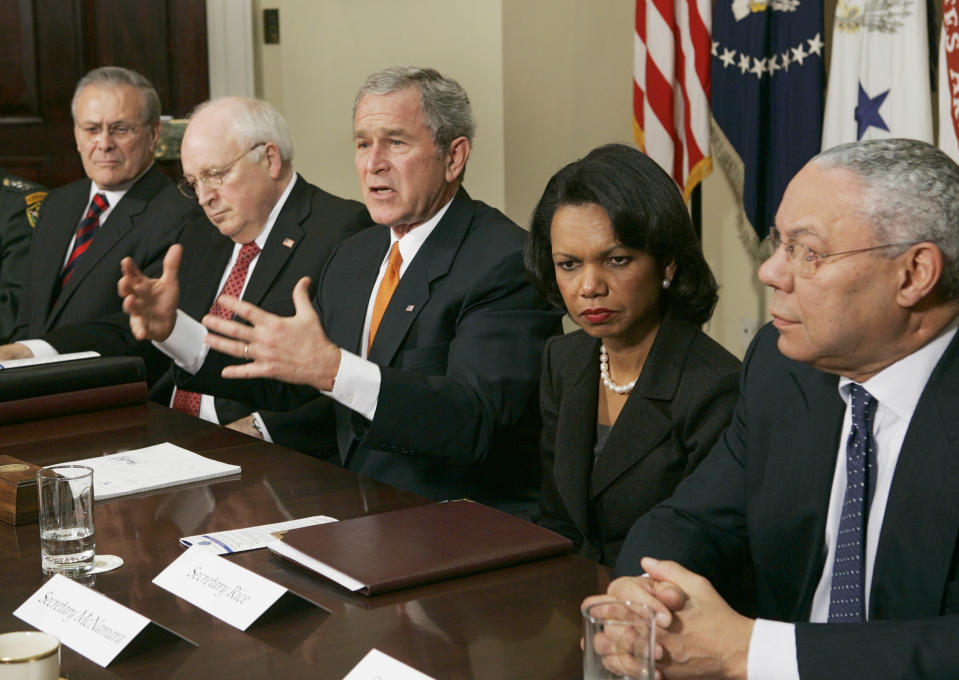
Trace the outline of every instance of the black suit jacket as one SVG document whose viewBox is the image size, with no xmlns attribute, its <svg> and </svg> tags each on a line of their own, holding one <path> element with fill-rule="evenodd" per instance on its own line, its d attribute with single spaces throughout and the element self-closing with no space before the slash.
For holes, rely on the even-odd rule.
<svg viewBox="0 0 959 680">
<path fill-rule="evenodd" d="M 51 191 L 42 205 L 30 250 L 28 278 L 21 301 L 14 339 L 40 338 L 48 342 L 60 353 L 94 349 L 106 355 L 136 354 L 144 357 L 155 376 L 167 363 L 164 357 L 147 343 L 137 343 L 130 334 L 116 286 L 121 275 L 120 260 L 129 255 L 143 271 L 152 276 L 159 276 L 165 251 L 176 242 L 185 223 L 200 213 L 199 206 L 179 193 L 173 183 L 154 165 L 126 193 L 97 231 L 89 248 L 79 261 L 67 285 L 58 293 L 60 276 L 67 249 L 89 200 L 90 180 L 84 179 Z"/>
<path fill-rule="evenodd" d="M 434 499 L 468 497 L 521 514 L 531 515 L 536 508 L 540 475 L 535 443 L 538 424 L 536 389 L 543 343 L 559 329 L 559 312 L 548 305 L 527 282 L 522 257 L 525 233 L 500 212 L 469 197 L 462 187 L 404 274 L 384 314 L 369 358 L 380 366 L 382 380 L 374 419 L 370 422 L 340 404 L 334 404 L 340 462 L 351 470 Z M 322 277 L 315 303 L 329 338 L 339 346 L 359 355 L 365 314 L 378 271 L 390 243 L 389 229 L 378 225 L 343 241 L 330 258 Z M 268 381 L 222 381 L 218 388 L 224 396 L 249 400 L 260 406 L 289 408 L 317 395 L 314 389 Z M 211 353 L 199 374 L 184 383 L 205 389 L 217 386 L 209 379 L 234 359 Z"/>
<path fill-rule="evenodd" d="M 242 298 L 276 315 L 289 316 L 295 313 L 292 297 L 293 286 L 304 276 L 311 276 L 314 288 L 329 254 L 340 241 L 372 223 L 363 204 L 329 194 L 298 176 L 259 256 Z M 179 275 L 181 289 L 180 308 L 198 321 L 208 312 L 219 292 L 220 281 L 234 249 L 234 242 L 222 234 L 203 216 L 189 224 L 182 233 L 183 255 Z M 325 439 L 322 432 L 304 438 L 296 425 L 298 415 L 332 424 L 332 412 L 326 401 L 309 405 L 304 412 L 261 413 L 274 442 L 316 454 L 324 454 L 336 446 L 329 426 Z M 215 405 L 221 423 L 227 424 L 250 413 L 252 409 L 247 404 L 224 398 L 216 398 Z M 174 379 L 172 368 L 151 391 L 151 399 L 169 405 Z"/>
<path fill-rule="evenodd" d="M 825 561 L 825 524 L 844 410 L 837 388 L 839 378 L 786 358 L 777 349 L 778 332 L 767 325 L 754 341 L 744 363 L 740 398 L 731 424 L 701 466 L 677 488 L 674 496 L 639 520 L 628 535 L 617 564 L 617 574 L 638 573 L 641 555 L 676 560 L 709 578 L 724 595 L 732 577 L 751 569 L 755 575 L 754 609 L 764 619 L 806 622 Z M 959 678 L 959 495 L 956 484 L 959 472 L 959 339 L 957 335 L 937 365 L 915 410 L 900 453 L 883 522 L 874 569 L 868 624 L 796 624 L 796 638 L 800 675 L 804 678 Z"/>
<path fill-rule="evenodd" d="M 594 464 L 599 384 L 599 341 L 580 330 L 547 342 L 539 393 L 543 427 L 540 447 L 544 473 L 540 524 L 571 538 L 581 555 L 613 566 L 627 532 L 637 518 L 670 495 L 677 484 L 701 462 L 729 422 L 737 398 L 740 361 L 695 326 L 673 314 L 666 313 L 641 373 Z"/>
</svg>

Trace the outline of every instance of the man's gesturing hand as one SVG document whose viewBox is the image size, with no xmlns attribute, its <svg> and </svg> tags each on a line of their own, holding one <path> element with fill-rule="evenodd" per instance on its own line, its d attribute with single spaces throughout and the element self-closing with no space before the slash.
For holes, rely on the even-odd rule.
<svg viewBox="0 0 959 680">
<path fill-rule="evenodd" d="M 167 339 L 174 328 L 179 297 L 178 271 L 182 255 L 182 246 L 174 243 L 164 257 L 162 275 L 156 279 L 150 278 L 143 274 L 129 256 L 121 261 L 122 276 L 117 285 L 118 293 L 123 300 L 122 308 L 129 316 L 131 331 L 138 340 L 162 341 Z"/>
<path fill-rule="evenodd" d="M 310 385 L 320 390 L 331 390 L 339 367 L 340 355 L 339 348 L 328 339 L 309 297 L 310 278 L 304 276 L 295 286 L 292 296 L 295 308 L 294 317 L 282 317 L 269 313 L 249 303 L 230 296 L 220 296 L 218 303 L 249 323 L 248 325 L 210 315 L 205 316 L 201 322 L 211 331 L 205 340 L 214 350 L 249 361 L 224 368 L 221 375 L 226 378 L 274 378 L 285 382 Z"/>
</svg>

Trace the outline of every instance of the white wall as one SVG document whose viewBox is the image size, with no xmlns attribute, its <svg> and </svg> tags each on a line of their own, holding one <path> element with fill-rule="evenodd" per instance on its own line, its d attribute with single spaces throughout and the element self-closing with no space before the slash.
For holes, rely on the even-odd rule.
<svg viewBox="0 0 959 680">
<path fill-rule="evenodd" d="M 431 66 L 458 80 L 469 93 L 479 125 L 468 169 L 468 188 L 472 194 L 502 209 L 505 199 L 503 143 L 502 29 L 500 0 L 418 0 L 411 2 L 376 0 L 255 0 L 257 94 L 273 103 L 288 120 L 296 149 L 295 166 L 312 182 L 338 195 L 359 198 L 358 184 L 353 168 L 351 112 L 354 95 L 366 76 L 386 66 L 400 64 Z M 279 8 L 280 45 L 264 45 L 262 39 L 262 8 Z"/>
<path fill-rule="evenodd" d="M 602 143 L 632 141 L 633 0 L 421 0 L 396 3 L 383 0 L 254 0 L 256 93 L 275 104 L 288 119 L 296 148 L 295 165 L 309 180 L 334 193 L 356 199 L 359 195 L 352 159 L 350 112 L 355 91 L 368 74 L 390 64 L 429 65 L 458 80 L 469 93 L 479 125 L 465 185 L 472 195 L 503 210 L 524 227 L 546 181 L 556 170 Z M 756 266 L 739 241 L 734 197 L 724 176 L 717 170 L 703 184 L 703 237 L 705 254 L 721 285 L 719 306 L 706 331 L 740 357 L 744 348 L 742 326 L 754 327 L 766 319 L 764 291 L 755 281 Z M 280 45 L 262 44 L 262 8 L 280 9 Z"/>
</svg>

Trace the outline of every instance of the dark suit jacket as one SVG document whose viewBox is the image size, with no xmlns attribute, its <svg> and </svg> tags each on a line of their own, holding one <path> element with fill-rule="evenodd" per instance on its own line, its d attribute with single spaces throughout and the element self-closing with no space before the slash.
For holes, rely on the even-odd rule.
<svg viewBox="0 0 959 680">
<path fill-rule="evenodd" d="M 304 276 L 311 276 L 314 287 L 335 244 L 372 223 L 365 208 L 361 203 L 340 198 L 326 192 L 299 177 L 281 210 L 252 272 L 243 299 L 277 315 L 290 316 L 295 313 L 292 297 L 293 286 Z M 184 230 L 180 241 L 184 250 L 179 275 L 181 289 L 180 308 L 198 321 L 209 311 L 219 291 L 220 281 L 234 249 L 234 242 L 222 234 L 203 216 L 190 223 Z M 325 439 L 321 431 L 301 438 L 299 428 L 286 425 L 299 412 L 261 413 L 274 442 L 313 453 L 325 454 L 336 447 L 332 434 L 332 412 L 328 403 L 324 400 L 308 407 L 302 415 L 321 420 L 325 418 L 328 426 Z M 251 406 L 232 400 L 217 397 L 215 405 L 221 423 L 226 424 L 251 413 Z M 171 369 L 151 391 L 151 399 L 169 405 L 174 379 Z"/>
<path fill-rule="evenodd" d="M 384 314 L 369 358 L 380 366 L 382 379 L 375 417 L 371 423 L 340 404 L 334 404 L 340 463 L 357 472 L 434 499 L 467 497 L 522 514 L 535 511 L 540 475 L 535 443 L 538 422 L 536 392 L 542 348 L 547 337 L 559 329 L 559 312 L 548 305 L 527 282 L 522 260 L 525 233 L 500 212 L 469 197 L 462 187 L 447 211 L 404 274 Z M 327 263 L 315 303 L 329 338 L 339 346 L 359 354 L 364 318 L 375 279 L 390 242 L 389 229 L 378 225 L 341 242 Z M 268 381 L 234 381 L 222 396 L 251 400 L 258 406 L 291 407 L 316 395 L 316 390 Z M 208 378 L 234 359 L 211 353 L 202 370 L 186 386 L 216 387 Z"/>
<path fill-rule="evenodd" d="M 551 339 L 546 345 L 540 389 L 542 421 L 541 453 L 544 471 L 541 524 L 572 539 L 581 555 L 613 566 L 626 533 L 638 517 L 671 494 L 676 485 L 700 463 L 729 422 L 738 394 L 739 361 L 695 326 L 668 312 L 657 334 L 637 384 L 629 396 L 594 465 L 599 384 L 599 340 L 581 331 Z"/>
<path fill-rule="evenodd" d="M 806 622 L 825 561 L 825 524 L 844 411 L 837 389 L 838 377 L 785 358 L 777 349 L 778 332 L 770 325 L 761 330 L 744 360 L 740 396 L 732 422 L 703 464 L 675 490 L 674 496 L 640 519 L 629 533 L 617 563 L 617 574 L 638 573 L 641 555 L 675 560 L 711 579 L 723 595 L 731 576 L 751 569 L 755 575 L 754 612 L 765 619 Z M 957 335 L 937 365 L 916 408 L 899 457 L 882 526 L 871 589 L 869 624 L 797 624 L 796 637 L 800 675 L 804 678 L 922 679 L 959 677 L 959 494 L 955 488 L 959 473 L 959 339 Z"/>
<path fill-rule="evenodd" d="M 179 193 L 172 182 L 153 165 L 126 193 L 97 231 L 90 247 L 79 261 L 69 282 L 58 295 L 60 275 L 67 249 L 89 200 L 90 180 L 84 179 L 51 191 L 42 206 L 30 251 L 30 269 L 21 302 L 14 339 L 40 338 L 48 342 L 60 353 L 95 349 L 106 355 L 136 354 L 145 357 L 155 376 L 167 363 L 164 357 L 147 343 L 137 343 L 129 332 L 117 290 L 121 260 L 129 255 L 141 269 L 153 276 L 159 276 L 165 251 L 176 242 L 185 223 L 200 212 L 199 206 Z M 116 330 L 127 328 L 125 335 Z"/>
</svg>

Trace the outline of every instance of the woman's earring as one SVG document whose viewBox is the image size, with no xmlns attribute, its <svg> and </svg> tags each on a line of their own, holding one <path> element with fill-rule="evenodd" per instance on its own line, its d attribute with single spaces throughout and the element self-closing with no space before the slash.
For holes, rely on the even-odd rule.
<svg viewBox="0 0 959 680">
<path fill-rule="evenodd" d="M 663 289 L 667 289 L 669 288 L 671 284 L 671 280 L 667 278 L 664 278 L 662 282 L 662 287 Z"/>
</svg>

